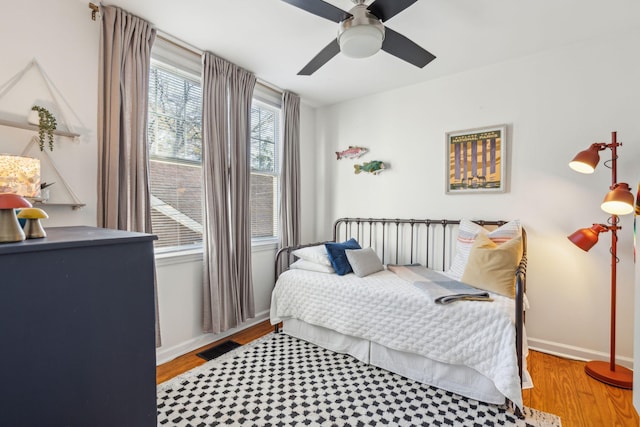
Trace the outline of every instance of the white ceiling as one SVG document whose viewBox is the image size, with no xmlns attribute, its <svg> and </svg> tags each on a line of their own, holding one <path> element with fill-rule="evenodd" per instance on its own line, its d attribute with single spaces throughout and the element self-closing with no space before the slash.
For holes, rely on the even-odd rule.
<svg viewBox="0 0 640 427">
<path fill-rule="evenodd" d="M 367 59 L 349 59 L 339 54 L 311 76 L 297 76 L 297 72 L 336 36 L 337 24 L 278 0 L 112 0 L 104 3 L 118 6 L 149 21 L 161 31 L 200 49 L 209 51 L 255 73 L 260 80 L 300 94 L 304 101 L 313 106 L 322 106 L 528 55 L 583 40 L 595 39 L 609 33 L 634 29 L 640 17 L 640 1 L 630 0 L 420 0 L 384 24 L 406 36 L 436 56 L 434 61 L 420 69 L 382 51 Z M 326 0 L 332 4 L 347 11 L 353 6 L 350 0 Z"/>
</svg>

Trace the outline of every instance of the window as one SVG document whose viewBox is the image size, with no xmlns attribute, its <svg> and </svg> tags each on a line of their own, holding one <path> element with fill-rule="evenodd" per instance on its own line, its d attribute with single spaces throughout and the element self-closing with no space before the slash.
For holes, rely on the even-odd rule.
<svg viewBox="0 0 640 427">
<path fill-rule="evenodd" d="M 150 161 L 150 183 L 152 214 L 152 230 L 159 237 L 155 243 L 156 251 L 164 252 L 201 247 L 202 238 L 202 127 L 202 91 L 200 81 L 200 58 L 195 55 L 191 56 L 157 39 L 153 49 L 149 87 L 148 137 Z M 254 99 L 251 110 L 250 159 L 251 172 L 250 215 L 252 238 L 256 240 L 270 240 L 278 235 L 277 203 L 278 199 L 278 147 L 280 139 L 280 116 L 279 97 L 261 87 L 256 87 L 256 93 L 265 95 L 258 99 Z"/>
<path fill-rule="evenodd" d="M 155 248 L 186 248 L 202 242 L 202 168 L 201 164 L 202 142 L 201 136 L 202 104 L 202 92 L 199 79 L 157 61 L 152 61 L 150 73 L 148 131 L 152 217 L 152 231 L 159 236 Z"/>
<path fill-rule="evenodd" d="M 254 99 L 251 112 L 251 198 L 250 202 L 251 210 L 251 226 L 252 238 L 275 238 L 278 233 L 278 217 L 277 210 L 278 188 L 277 142 L 280 137 L 280 109 Z"/>
</svg>

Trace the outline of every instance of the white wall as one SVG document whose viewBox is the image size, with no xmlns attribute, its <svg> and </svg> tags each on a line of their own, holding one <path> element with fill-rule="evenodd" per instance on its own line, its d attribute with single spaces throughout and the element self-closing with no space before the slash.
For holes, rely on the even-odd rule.
<svg viewBox="0 0 640 427">
<path fill-rule="evenodd" d="M 61 116 L 66 116 L 75 131 L 81 134 L 78 140 L 56 137 L 56 145 L 51 157 L 73 190 L 86 206 L 78 211 L 66 206 L 44 205 L 50 218 L 43 223 L 45 227 L 76 225 L 96 226 L 97 176 L 97 110 L 99 42 L 100 22 L 91 20 L 87 1 L 51 0 L 34 0 L 29 2 L 12 1 L 0 15 L 0 53 L 2 60 L 0 71 L 0 84 L 7 82 L 35 57 L 64 99 L 59 101 L 61 108 L 57 109 L 44 83 L 37 72 L 29 72 L 21 82 L 0 98 L 0 117 L 26 122 L 26 116 L 32 105 L 37 103 L 49 108 L 60 121 Z M 159 363 L 234 332 L 218 335 L 202 334 L 200 327 L 202 266 L 201 255 L 192 255 L 174 259 L 158 258 L 158 295 L 163 346 L 158 349 L 157 358 Z M 272 245 L 253 250 L 253 274 L 256 318 L 246 323 L 250 324 L 267 318 L 273 281 L 273 260 L 276 246 Z M 33 132 L 0 126 L 0 152 L 20 154 L 33 136 Z M 315 114 L 309 107 L 302 106 L 303 138 L 313 138 Z M 59 183 L 51 187 L 52 198 L 65 199 L 55 191 Z M 304 196 L 308 206 L 313 206 L 313 193 Z M 50 172 L 43 162 L 43 175 Z M 305 176 L 307 185 L 315 176 Z"/>
<path fill-rule="evenodd" d="M 53 83 L 61 96 L 57 101 L 58 109 L 41 76 L 35 68 L 30 70 L 19 83 L 0 98 L 0 117 L 26 122 L 26 117 L 32 105 L 39 104 L 51 110 L 62 127 L 62 118 L 66 117 L 73 130 L 82 135 L 76 140 L 56 136 L 54 151 L 49 153 L 51 158 L 78 197 L 87 206 L 80 210 L 73 210 L 67 206 L 49 206 L 45 209 L 51 217 L 42 224 L 46 227 L 68 225 L 96 225 L 97 177 L 96 171 L 97 161 L 96 138 L 98 52 L 99 24 L 91 20 L 87 3 L 58 0 L 38 0 L 31 2 L 12 2 L 4 7 L 0 19 L 0 54 L 3 58 L 0 70 L 0 85 L 5 83 L 35 58 Z M 15 154 L 20 154 L 32 138 L 33 132 L 0 126 L 0 152 Z M 59 179 L 53 178 L 57 182 L 50 188 L 52 200 L 68 200 L 61 194 L 63 187 Z M 43 162 L 43 177 L 50 182 L 50 169 L 46 165 L 46 156 Z"/>
<path fill-rule="evenodd" d="M 610 186 L 610 171 L 601 163 L 595 174 L 586 176 L 571 171 L 567 165 L 574 155 L 594 142 L 609 142 L 612 130 L 624 144 L 619 150 L 618 177 L 635 188 L 640 148 L 640 58 L 637 54 L 639 31 L 562 47 L 548 52 L 320 109 L 317 116 L 315 144 L 304 148 L 304 155 L 316 162 L 316 184 L 304 192 L 317 194 L 314 218 L 304 218 L 306 228 L 316 228 L 316 238 L 328 237 L 332 220 L 344 216 L 373 216 L 382 217 L 520 219 L 528 233 L 528 296 L 532 306 L 526 317 L 531 347 L 580 358 L 608 358 L 609 338 L 609 233 L 602 236 L 600 243 L 587 254 L 574 246 L 565 237 L 575 230 L 608 219 L 598 206 Z M 503 194 L 471 195 L 445 195 L 445 132 L 504 123 L 509 125 L 509 191 Z M 623 217 L 619 236 L 617 353 L 623 364 L 631 365 L 633 350 L 634 267 L 633 260 L 633 217 Z M 390 163 L 390 169 L 377 176 L 353 174 L 353 160 L 335 160 L 334 152 L 358 144 L 371 150 L 358 161 L 381 160 Z M 603 159 L 610 158 L 610 152 L 603 152 Z"/>
<path fill-rule="evenodd" d="M 576 229 L 607 219 L 598 206 L 609 185 L 609 172 L 601 164 L 594 176 L 577 175 L 565 166 L 574 154 L 596 141 L 607 141 L 615 129 L 624 145 L 620 148 L 619 177 L 635 187 L 640 149 L 639 91 L 640 59 L 636 53 L 640 35 L 636 32 L 559 48 L 554 51 L 326 108 L 317 112 L 307 107 L 302 108 L 302 186 L 303 240 L 308 241 L 329 237 L 332 220 L 346 215 L 425 217 L 521 218 L 529 234 L 529 296 L 533 307 L 526 318 L 531 341 L 536 347 L 589 358 L 608 353 L 608 319 L 609 273 L 607 236 L 588 254 L 574 248 L 565 237 Z M 12 2 L 0 15 L 1 56 L 0 83 L 7 81 L 35 56 L 76 114 L 64 112 L 81 136 L 77 142 L 60 140 L 51 156 L 86 207 L 76 211 L 66 207 L 47 207 L 50 218 L 44 226 L 96 225 L 96 131 L 99 22 L 91 21 L 87 1 L 33 0 L 29 2 Z M 479 196 L 444 194 L 444 132 L 500 123 L 511 125 L 510 191 L 504 194 Z M 159 263 L 159 294 L 164 343 L 159 352 L 164 357 L 204 339 L 198 328 L 200 264 L 196 256 L 181 263 Z M 632 354 L 633 285 L 632 218 L 623 218 L 619 249 L 618 354 L 628 363 Z M 353 144 L 368 146 L 372 153 L 362 160 L 387 160 L 392 168 L 379 176 L 354 176 L 351 160 L 336 161 L 333 152 Z M 0 113 L 23 117 L 34 103 L 50 104 L 37 79 L 31 79 L 26 88 L 0 97 Z M 266 296 L 271 285 L 271 254 L 267 251 L 253 254 L 258 313 L 269 305 Z M 0 152 L 19 153 L 31 136 L 29 132 L 0 127 Z"/>
<path fill-rule="evenodd" d="M 269 314 L 271 290 L 274 283 L 274 265 L 275 245 L 267 245 L 263 247 L 256 247 L 252 252 L 252 267 L 256 316 L 241 326 L 220 334 L 203 334 L 201 329 L 202 315 L 202 277 L 203 269 L 201 253 L 195 253 L 181 257 L 157 258 L 159 309 L 163 345 L 157 350 L 157 363 L 160 364 L 233 333 L 248 326 L 267 319 Z"/>
</svg>

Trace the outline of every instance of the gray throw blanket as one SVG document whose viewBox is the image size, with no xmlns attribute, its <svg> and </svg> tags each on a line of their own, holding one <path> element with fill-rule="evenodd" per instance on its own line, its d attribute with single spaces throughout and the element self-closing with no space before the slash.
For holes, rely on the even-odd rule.
<svg viewBox="0 0 640 427">
<path fill-rule="evenodd" d="M 452 302 L 464 300 L 481 301 L 492 301 L 489 292 L 475 288 L 471 286 L 453 279 L 439 272 L 426 268 L 420 264 L 400 265 L 388 264 L 387 269 L 393 272 L 401 278 L 411 282 L 419 289 L 431 296 L 436 303 L 441 304 L 448 304 Z"/>
</svg>

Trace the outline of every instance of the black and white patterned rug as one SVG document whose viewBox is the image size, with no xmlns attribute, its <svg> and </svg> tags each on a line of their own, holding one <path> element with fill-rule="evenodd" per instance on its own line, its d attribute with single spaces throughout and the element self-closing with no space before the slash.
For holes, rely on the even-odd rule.
<svg viewBox="0 0 640 427">
<path fill-rule="evenodd" d="M 281 333 L 272 334 L 239 348 L 158 386 L 157 398 L 159 426 L 376 426 L 514 426 L 553 427 L 560 426 L 560 419 L 556 416 L 525 407 L 525 420 L 518 419 L 506 405 L 493 405 L 480 402 L 409 380 L 379 368 L 365 364 L 349 356 L 335 353 Z"/>
</svg>

